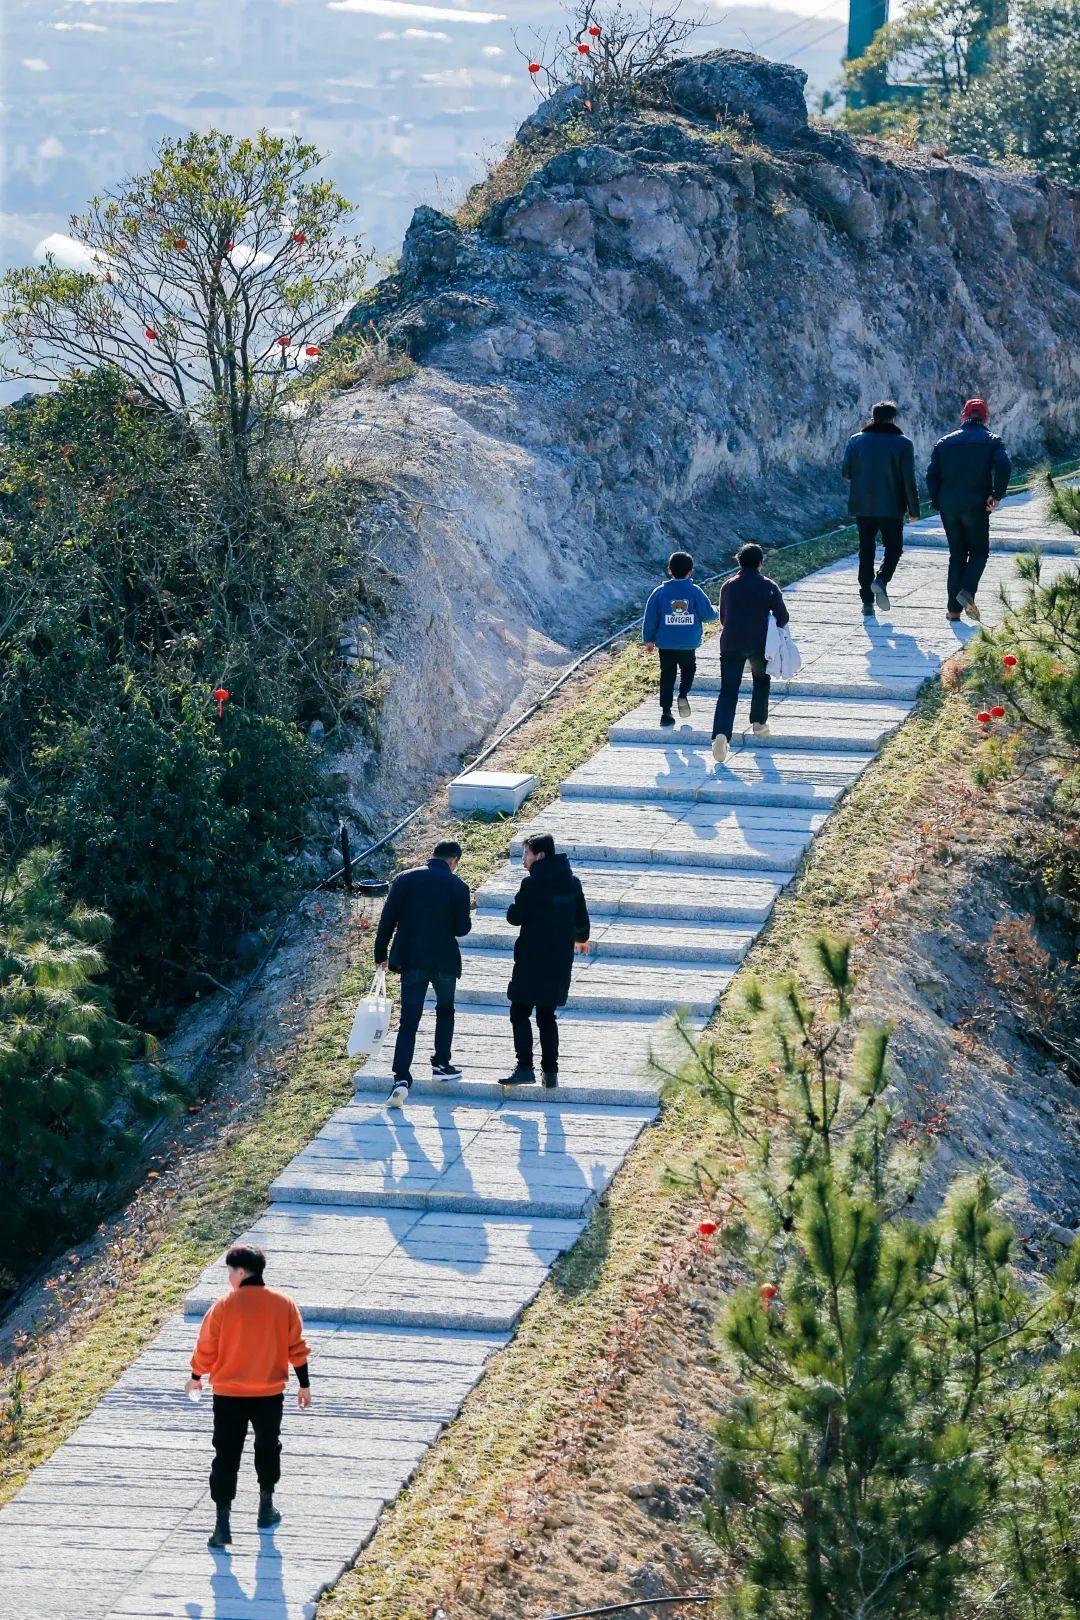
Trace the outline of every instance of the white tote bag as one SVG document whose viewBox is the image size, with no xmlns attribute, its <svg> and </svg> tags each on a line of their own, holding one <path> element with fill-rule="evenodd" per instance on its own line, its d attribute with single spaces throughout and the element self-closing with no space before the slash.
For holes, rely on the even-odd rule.
<svg viewBox="0 0 1080 1620">
<path fill-rule="evenodd" d="M 359 1002 L 350 1031 L 347 1044 L 347 1055 L 353 1057 L 374 1052 L 389 1028 L 391 1015 L 391 1002 L 386 990 L 385 970 L 379 969 L 375 974 L 369 991 Z"/>
<path fill-rule="evenodd" d="M 802 665 L 801 655 L 787 625 L 779 628 L 774 617 L 770 612 L 767 629 L 765 655 L 769 674 L 774 678 L 790 679 L 798 673 Z"/>
</svg>

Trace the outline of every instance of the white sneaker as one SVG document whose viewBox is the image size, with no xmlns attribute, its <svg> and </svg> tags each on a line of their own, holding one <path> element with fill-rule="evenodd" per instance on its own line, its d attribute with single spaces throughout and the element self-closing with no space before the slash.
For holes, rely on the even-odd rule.
<svg viewBox="0 0 1080 1620">
<path fill-rule="evenodd" d="M 679 696 L 677 700 L 678 711 L 681 718 L 685 719 L 689 719 L 691 715 L 691 707 L 688 697 Z"/>
<path fill-rule="evenodd" d="M 766 738 L 771 735 L 770 726 L 766 723 L 754 723 L 752 727 L 753 732 L 756 737 Z"/>
<path fill-rule="evenodd" d="M 410 1082 L 403 1078 L 395 1077 L 393 1084 L 386 1101 L 386 1106 L 390 1108 L 401 1109 L 405 1100 L 409 1094 Z"/>
<path fill-rule="evenodd" d="M 722 763 L 725 761 L 729 751 L 729 742 L 726 736 L 721 733 L 714 737 L 712 743 L 712 753 L 714 760 L 718 763 Z"/>
</svg>

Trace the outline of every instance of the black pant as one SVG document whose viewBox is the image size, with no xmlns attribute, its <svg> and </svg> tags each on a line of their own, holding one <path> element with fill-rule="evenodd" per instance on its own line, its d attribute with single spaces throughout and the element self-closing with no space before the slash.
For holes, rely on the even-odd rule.
<svg viewBox="0 0 1080 1620">
<path fill-rule="evenodd" d="M 679 697 L 688 697 L 696 674 L 696 653 L 694 649 L 681 649 L 659 648 L 660 678 L 660 705 L 662 713 L 666 714 L 671 711 L 674 693 L 676 670 L 680 672 Z"/>
<path fill-rule="evenodd" d="M 768 718 L 771 682 L 764 654 L 722 653 L 720 661 L 721 673 L 721 689 L 715 706 L 712 729 L 713 738 L 723 733 L 730 743 L 742 678 L 746 664 L 750 665 L 753 683 L 750 711 L 750 724 L 764 724 Z"/>
<path fill-rule="evenodd" d="M 990 540 L 989 535 L 990 514 L 982 507 L 947 516 L 943 512 L 942 520 L 949 546 L 949 560 L 947 580 L 948 610 L 958 613 L 962 607 L 957 595 L 962 589 L 974 596 L 988 561 Z"/>
<path fill-rule="evenodd" d="M 254 1435 L 254 1465 L 260 1489 L 272 1491 L 280 1479 L 280 1435 L 284 1396 L 280 1394 L 272 1396 L 249 1397 L 213 1395 L 213 1437 L 214 1455 L 209 1481 L 212 1500 L 219 1507 L 228 1508 L 235 1497 L 239 1469 L 249 1421 Z"/>
<path fill-rule="evenodd" d="M 450 1063 L 455 1020 L 454 1006 L 456 978 L 453 973 L 430 972 L 423 969 L 408 969 L 401 973 L 399 1024 L 392 1065 L 394 1076 L 409 1077 L 418 1026 L 422 1016 L 428 985 L 432 985 L 436 998 L 436 1010 L 433 1064 L 446 1065 Z"/>
<path fill-rule="evenodd" d="M 874 601 L 872 586 L 875 575 L 876 544 L 879 531 L 883 544 L 883 560 L 877 576 L 882 584 L 887 586 L 895 572 L 903 551 L 903 517 L 857 516 L 856 521 L 859 538 L 858 582 L 863 603 L 870 606 Z"/>
<path fill-rule="evenodd" d="M 516 1062 L 520 1068 L 533 1069 L 533 1037 L 531 1021 L 533 1006 L 524 1002 L 510 1001 L 510 1019 L 513 1032 Z M 541 1067 L 544 1072 L 551 1073 L 558 1069 L 559 1039 L 556 1011 L 554 1007 L 537 1005 L 535 1009 L 541 1055 Z"/>
</svg>

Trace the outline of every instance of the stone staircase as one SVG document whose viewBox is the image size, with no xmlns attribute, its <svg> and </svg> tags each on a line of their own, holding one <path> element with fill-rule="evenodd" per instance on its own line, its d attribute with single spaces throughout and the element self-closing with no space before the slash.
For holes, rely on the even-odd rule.
<svg viewBox="0 0 1080 1620">
<path fill-rule="evenodd" d="M 786 593 L 805 668 L 776 695 L 768 740 L 737 732 L 727 764 L 715 767 L 708 752 L 719 656 L 707 642 L 689 720 L 661 734 L 653 700 L 612 726 L 609 743 L 572 774 L 528 831 L 550 831 L 581 877 L 594 923 L 591 955 L 576 962 L 570 1003 L 561 1016 L 561 1085 L 506 1095 L 496 1082 L 513 1065 L 506 999 L 513 941 L 504 913 L 521 877 L 519 836 L 507 864 L 479 889 L 473 930 L 465 945 L 454 1052 L 465 1076 L 453 1084 L 432 1081 L 423 1064 L 433 1016 L 426 1011 L 418 1043 L 417 1079 L 404 1113 L 385 1110 L 392 1036 L 355 1076 L 356 1095 L 275 1180 L 268 1209 L 242 1237 L 267 1250 L 269 1281 L 297 1297 L 312 1338 L 313 1410 L 286 1406 L 280 1528 L 258 1535 L 250 1464 L 242 1473 L 231 1556 L 207 1551 L 210 1403 L 192 1408 L 180 1391 L 199 1318 L 224 1285 L 220 1259 L 202 1274 L 185 1306 L 0 1517 L 0 1613 L 18 1620 L 116 1620 L 126 1617 L 286 1620 L 313 1613 L 318 1594 L 352 1562 L 391 1501 L 510 1333 L 557 1258 L 571 1246 L 640 1134 L 656 1119 L 660 1081 L 655 1065 L 676 1047 L 668 1015 L 680 1006 L 700 1028 L 830 811 L 908 712 L 920 686 L 974 631 L 944 621 L 944 557 L 937 522 L 927 521 L 906 553 L 892 591 L 893 611 L 862 623 L 851 560 L 820 571 Z M 1028 545 L 1039 530 L 1038 508 L 1021 497 L 995 519 L 997 544 Z M 1013 571 L 1014 553 L 996 551 L 981 596 L 988 610 Z M 1047 570 L 1061 568 L 1077 548 L 1056 540 Z"/>
</svg>

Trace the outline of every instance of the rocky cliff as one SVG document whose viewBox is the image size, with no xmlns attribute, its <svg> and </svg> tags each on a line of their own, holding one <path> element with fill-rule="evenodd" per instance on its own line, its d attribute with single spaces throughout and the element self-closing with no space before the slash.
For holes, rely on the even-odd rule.
<svg viewBox="0 0 1080 1620">
<path fill-rule="evenodd" d="M 398 580 L 380 643 L 392 680 L 384 763 L 405 792 L 479 739 L 518 697 L 614 614 L 633 610 L 674 544 L 689 546 L 704 566 L 721 563 L 741 537 L 775 543 L 807 532 L 845 509 L 837 466 L 842 445 L 875 398 L 894 396 L 923 459 L 969 393 L 984 394 L 1014 455 L 1030 457 L 1080 441 L 1080 193 L 977 163 L 844 137 L 808 122 L 799 71 L 738 53 L 720 52 L 676 63 L 652 81 L 634 117 L 599 120 L 570 93 L 523 125 L 506 167 L 454 219 L 425 207 L 416 211 L 397 271 L 350 320 L 369 322 L 419 362 L 417 375 L 391 389 L 354 388 L 327 407 L 335 426 L 374 445 L 404 447 L 397 495 L 386 511 L 380 554 Z"/>
</svg>

